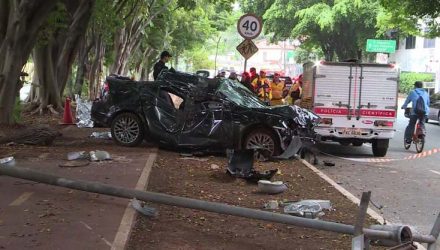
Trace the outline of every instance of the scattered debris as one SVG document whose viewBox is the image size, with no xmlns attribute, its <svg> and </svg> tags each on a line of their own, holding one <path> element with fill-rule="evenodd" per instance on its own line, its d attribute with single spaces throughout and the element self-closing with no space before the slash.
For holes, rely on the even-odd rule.
<svg viewBox="0 0 440 250">
<path fill-rule="evenodd" d="M 86 151 L 70 152 L 68 153 L 67 158 L 70 161 L 77 160 L 81 160 L 88 159 L 91 161 L 99 161 L 110 160 L 112 159 L 110 154 L 106 151 L 97 150 L 95 151 L 91 151 L 88 153 L 84 152 Z"/>
<path fill-rule="evenodd" d="M 10 167 L 15 166 L 15 158 L 11 156 L 12 157 L 0 158 L 0 165 L 2 166 L 6 166 Z"/>
<path fill-rule="evenodd" d="M 284 212 L 291 215 L 314 219 L 323 215 L 325 214 L 322 211 L 321 205 L 317 202 L 310 201 L 306 200 L 303 200 L 303 201 L 292 203 L 284 207 Z"/>
<path fill-rule="evenodd" d="M 264 203 L 264 207 L 265 209 L 269 209 L 274 210 L 279 208 L 279 204 L 277 200 L 269 200 L 265 205 Z"/>
<path fill-rule="evenodd" d="M 79 151 L 75 152 L 69 152 L 67 155 L 67 160 L 71 161 L 74 160 L 88 159 L 89 158 L 89 154 L 84 151 Z"/>
<path fill-rule="evenodd" d="M 112 159 L 110 155 L 107 151 L 103 151 L 98 150 L 94 151 L 90 151 L 90 160 L 93 161 L 99 161 L 110 160 Z"/>
<path fill-rule="evenodd" d="M 258 172 L 253 168 L 254 156 L 254 150 L 250 149 L 244 150 L 238 150 L 231 153 L 228 163 L 227 173 L 232 176 L 245 179 L 250 182 L 256 183 L 260 180 L 269 180 L 277 173 L 278 169 L 271 170 L 262 172 Z"/>
<path fill-rule="evenodd" d="M 140 201 L 135 198 L 133 198 L 133 199 L 131 202 L 132 207 L 137 211 L 141 213 L 146 216 L 151 217 L 156 217 L 158 214 L 157 210 L 154 208 L 143 205 L 142 205 Z"/>
<path fill-rule="evenodd" d="M 281 155 L 273 157 L 274 159 L 287 160 L 292 158 L 296 156 L 301 149 L 302 145 L 303 145 L 299 136 L 294 136 L 293 135 L 292 140 L 286 149 Z"/>
<path fill-rule="evenodd" d="M 211 164 L 210 168 L 213 170 L 216 170 L 221 168 L 216 164 Z"/>
<path fill-rule="evenodd" d="M 330 200 L 315 200 L 311 199 L 309 200 L 303 200 L 300 202 L 315 202 L 319 204 L 323 210 L 331 210 L 332 208 L 332 206 Z"/>
<path fill-rule="evenodd" d="M 203 162 L 208 161 L 208 159 L 206 158 L 188 157 L 183 157 L 179 159 L 186 160 L 193 160 Z"/>
<path fill-rule="evenodd" d="M 93 132 L 90 137 L 98 139 L 112 139 L 112 137 L 111 132 Z"/>
<path fill-rule="evenodd" d="M 78 122 L 77 123 L 77 127 L 81 128 L 85 128 L 86 127 L 90 128 L 94 126 L 93 122 L 91 119 L 91 112 L 92 102 L 90 101 L 83 101 L 79 95 L 75 95 L 76 104 L 76 118 Z"/>
<path fill-rule="evenodd" d="M 284 192 L 288 188 L 286 184 L 285 184 L 281 181 L 277 181 L 273 182 L 266 180 L 259 180 L 258 183 L 258 188 L 259 192 L 265 193 L 268 194 L 276 194 Z"/>
<path fill-rule="evenodd" d="M 323 162 L 325 166 L 335 166 L 335 163 L 330 161 L 324 160 Z"/>
<path fill-rule="evenodd" d="M 59 164 L 59 167 L 84 167 L 89 165 L 90 163 L 90 162 L 83 160 L 74 160 L 70 161 L 66 161 L 62 163 Z"/>
</svg>

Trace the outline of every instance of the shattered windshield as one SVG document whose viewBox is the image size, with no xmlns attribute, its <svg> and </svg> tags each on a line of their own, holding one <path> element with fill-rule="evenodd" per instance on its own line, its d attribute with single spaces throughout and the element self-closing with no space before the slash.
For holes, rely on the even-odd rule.
<svg viewBox="0 0 440 250">
<path fill-rule="evenodd" d="M 244 86 L 237 82 L 225 79 L 220 82 L 217 91 L 221 93 L 227 97 L 227 99 L 238 105 L 245 107 L 252 108 L 267 108 L 267 106 Z"/>
</svg>

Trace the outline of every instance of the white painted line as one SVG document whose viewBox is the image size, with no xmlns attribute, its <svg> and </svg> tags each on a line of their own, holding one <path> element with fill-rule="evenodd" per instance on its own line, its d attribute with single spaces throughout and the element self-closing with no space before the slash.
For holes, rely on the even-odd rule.
<svg viewBox="0 0 440 250">
<path fill-rule="evenodd" d="M 112 245 L 107 239 L 100 235 L 97 235 L 104 243 L 110 247 L 112 246 Z M 85 226 L 83 227 L 85 227 L 93 233 L 91 234 L 95 234 L 95 235 L 97 234 L 93 232 L 92 227 L 85 223 L 86 222 L 81 221 L 79 222 Z"/>
<path fill-rule="evenodd" d="M 319 170 L 308 162 L 302 159 L 299 160 L 306 166 L 331 185 L 337 190 L 351 201 L 357 205 L 359 206 L 360 202 L 360 200 L 344 188 L 338 184 L 328 176 Z M 367 210 L 367 214 L 377 221 L 382 224 L 390 224 L 390 221 L 384 220 L 386 219 L 369 207 Z M 417 242 L 415 242 L 415 245 L 419 248 L 417 249 L 426 250 L 424 246 Z"/>
<path fill-rule="evenodd" d="M 29 199 L 32 196 L 33 192 L 25 192 L 21 195 L 15 200 L 11 203 L 10 202 L 9 206 L 19 206 Z"/>
<path fill-rule="evenodd" d="M 111 246 L 111 250 L 124 250 L 129 238 L 131 232 L 132 226 L 135 220 L 136 211 L 131 206 L 131 200 L 126 208 L 123 216 L 118 230 Z M 157 149 L 150 153 L 144 168 L 135 188 L 138 190 L 143 190 L 147 187 L 150 173 L 157 156 Z"/>
<path fill-rule="evenodd" d="M 430 170 L 431 172 L 436 174 L 440 175 L 440 172 L 434 170 Z"/>
</svg>

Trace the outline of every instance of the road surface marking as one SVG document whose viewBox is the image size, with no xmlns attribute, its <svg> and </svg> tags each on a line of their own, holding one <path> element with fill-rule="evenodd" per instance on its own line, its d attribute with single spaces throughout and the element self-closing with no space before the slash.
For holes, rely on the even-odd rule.
<svg viewBox="0 0 440 250">
<path fill-rule="evenodd" d="M 360 203 L 360 199 L 355 196 L 343 187 L 337 183 L 327 175 L 305 160 L 301 159 L 300 158 L 300 162 L 301 162 L 320 177 L 332 186 L 344 196 L 354 203 L 354 204 L 359 205 Z M 391 221 L 386 220 L 385 218 L 374 210 L 368 207 L 367 210 L 367 214 L 381 224 L 392 224 Z M 414 242 L 418 249 L 423 250 L 427 250 L 424 246 L 417 242 Z"/>
<path fill-rule="evenodd" d="M 85 223 L 86 222 L 81 221 L 79 222 L 85 226 L 83 227 L 85 227 L 92 232 L 92 234 L 94 234 L 98 236 L 104 243 L 110 247 L 113 245 L 104 237 L 100 235 L 95 233 L 96 232 L 93 232 L 92 227 Z"/>
<path fill-rule="evenodd" d="M 33 193 L 34 192 L 25 192 L 21 195 L 15 200 L 11 203 L 10 202 L 9 206 L 19 206 L 29 199 Z"/>
<path fill-rule="evenodd" d="M 440 153 L 440 149 L 431 149 L 433 150 L 424 151 L 424 152 L 408 156 L 405 157 L 400 159 L 390 158 L 356 158 L 342 157 L 326 153 L 325 152 L 321 152 L 322 154 L 338 158 L 345 160 L 347 160 L 359 162 L 363 162 L 378 163 L 389 162 L 407 160 L 411 160 L 429 157 L 437 153 Z"/>
<path fill-rule="evenodd" d="M 429 170 L 432 172 L 436 174 L 440 175 L 440 172 L 433 170 Z"/>
<path fill-rule="evenodd" d="M 125 249 L 127 243 L 131 232 L 132 226 L 134 222 L 136 211 L 132 207 L 130 200 L 126 208 L 119 227 L 115 237 L 111 246 L 111 250 L 121 250 Z M 151 152 L 146 162 L 145 166 L 139 179 L 136 185 L 136 190 L 144 190 L 148 186 L 149 176 L 151 172 L 154 163 L 157 157 L 157 149 Z"/>
</svg>

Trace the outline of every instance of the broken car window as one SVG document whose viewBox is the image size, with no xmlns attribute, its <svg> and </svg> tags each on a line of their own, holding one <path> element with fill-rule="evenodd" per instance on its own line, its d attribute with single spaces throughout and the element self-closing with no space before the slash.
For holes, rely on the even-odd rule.
<svg viewBox="0 0 440 250">
<path fill-rule="evenodd" d="M 234 82 L 227 79 L 224 79 L 219 85 L 217 91 L 221 93 L 226 96 L 226 98 L 233 102 L 234 104 L 245 107 L 252 108 L 267 108 L 267 106 L 258 98 L 245 87 L 239 83 Z"/>
</svg>

